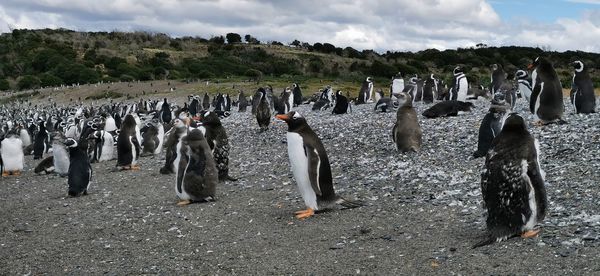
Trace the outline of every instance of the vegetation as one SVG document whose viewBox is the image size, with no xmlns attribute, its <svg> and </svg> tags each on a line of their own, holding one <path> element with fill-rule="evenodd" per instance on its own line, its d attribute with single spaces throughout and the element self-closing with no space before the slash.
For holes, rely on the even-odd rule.
<svg viewBox="0 0 600 276">
<path fill-rule="evenodd" d="M 462 65 L 470 79 L 486 85 L 489 80 L 489 65 L 495 63 L 502 64 L 511 77 L 517 69 L 524 69 L 531 60 L 540 55 L 548 57 L 555 65 L 564 86 L 570 87 L 573 70 L 569 63 L 575 60 L 582 60 L 590 70 L 596 86 L 600 86 L 600 54 L 577 51 L 555 52 L 529 47 L 491 47 L 481 44 L 476 47 L 441 51 L 432 49 L 416 52 L 394 52 L 378 53 L 371 50 L 357 50 L 351 47 L 337 47 L 327 42 L 311 44 L 295 40 L 286 45 L 276 41 L 262 43 L 250 34 L 241 35 L 234 33 L 209 38 L 193 37 L 172 38 L 164 34 L 144 32 L 79 32 L 63 29 L 44 29 L 40 30 L 16 30 L 0 35 L 0 90 L 19 89 L 32 89 L 51 86 L 93 83 L 101 81 L 168 80 L 189 80 L 239 77 L 256 81 L 267 78 L 289 78 L 294 79 L 311 78 L 332 79 L 347 82 L 361 81 L 367 76 L 373 76 L 376 82 L 385 83 L 399 71 L 405 76 L 416 74 L 425 75 L 433 73 L 449 82 L 452 70 L 457 65 Z"/>
<path fill-rule="evenodd" d="M 107 99 L 111 99 L 120 98 L 124 96 L 123 94 L 115 91 L 109 90 L 110 91 L 105 91 L 101 93 L 96 93 L 98 94 L 91 95 L 85 98 L 87 100 L 94 100 Z"/>
</svg>

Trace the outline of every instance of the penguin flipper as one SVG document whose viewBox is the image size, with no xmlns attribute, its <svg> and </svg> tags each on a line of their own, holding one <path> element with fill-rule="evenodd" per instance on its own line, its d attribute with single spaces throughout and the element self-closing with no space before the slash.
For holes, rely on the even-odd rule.
<svg viewBox="0 0 600 276">
<path fill-rule="evenodd" d="M 533 86 L 533 90 L 530 99 L 530 109 L 531 113 L 535 113 L 535 105 L 541 90 L 541 86 L 538 81 L 538 84 L 537 82 L 534 88 Z"/>
<path fill-rule="evenodd" d="M 311 184 L 313 190 L 317 196 L 322 196 L 322 193 L 319 181 L 319 176 L 321 161 L 317 149 L 306 144 L 304 146 L 308 161 L 308 171 L 309 177 Z"/>
</svg>

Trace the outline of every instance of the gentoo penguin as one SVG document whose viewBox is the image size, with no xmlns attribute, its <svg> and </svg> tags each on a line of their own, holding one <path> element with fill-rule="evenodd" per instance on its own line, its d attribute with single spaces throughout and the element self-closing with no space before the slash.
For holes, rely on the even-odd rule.
<svg viewBox="0 0 600 276">
<path fill-rule="evenodd" d="M 167 133 L 167 139 L 164 145 L 165 149 L 165 164 L 160 170 L 160 174 L 169 174 L 175 172 L 173 163 L 177 155 L 177 145 L 183 136 L 187 135 L 187 126 L 185 122 L 190 119 L 184 118 L 183 120 L 179 119 L 175 119 L 172 127 Z"/>
<path fill-rule="evenodd" d="M 209 201 L 214 200 L 218 178 L 218 172 L 209 146 L 202 132 L 198 129 L 192 129 L 187 135 L 180 140 L 177 146 L 177 157 L 174 162 L 176 174 L 176 193 L 180 201 L 176 204 L 180 206 L 189 204 L 193 202 Z"/>
<path fill-rule="evenodd" d="M 39 129 L 35 137 L 35 139 L 33 145 L 34 152 L 33 157 L 34 160 L 40 159 L 42 158 L 44 153 L 48 152 L 47 145 L 47 141 L 49 138 L 49 134 L 45 126 L 46 122 L 40 118 L 40 120 L 38 120 L 39 124 Z"/>
<path fill-rule="evenodd" d="M 283 92 L 282 91 L 281 97 L 279 101 L 279 106 L 277 109 L 278 114 L 285 114 L 291 111 L 294 105 L 293 104 L 293 97 L 291 89 L 287 86 Z"/>
<path fill-rule="evenodd" d="M 260 101 L 257 107 L 256 114 L 256 118 L 261 131 L 262 132 L 268 130 L 269 125 L 271 118 L 271 109 L 269 105 L 269 103 L 267 99 L 267 96 L 263 89 L 260 94 Z"/>
<path fill-rule="evenodd" d="M 303 98 L 300 86 L 296 83 L 293 83 L 292 86 L 292 90 L 294 106 L 298 106 L 302 104 L 303 100 Z"/>
<path fill-rule="evenodd" d="M 496 93 L 500 88 L 502 85 L 506 80 L 506 73 L 503 69 L 501 65 L 497 64 L 493 64 L 489 67 L 492 71 L 490 78 L 490 90 L 492 95 L 496 94 Z"/>
<path fill-rule="evenodd" d="M 229 175 L 229 151 L 230 147 L 228 137 L 219 117 L 216 112 L 207 111 L 200 117 L 200 121 L 205 130 L 205 137 L 209 146 L 212 151 L 218 172 L 218 177 L 221 182 L 227 180 L 234 181 L 238 180 Z"/>
<path fill-rule="evenodd" d="M 466 112 L 470 111 L 474 104 L 470 102 L 454 101 L 443 101 L 437 103 L 423 112 L 422 115 L 428 118 L 432 118 L 452 116 L 458 116 L 460 112 Z"/>
<path fill-rule="evenodd" d="M 505 116 L 508 114 L 510 108 L 504 103 L 493 102 L 490 107 L 487 114 L 484 117 L 479 128 L 477 150 L 473 153 L 473 157 L 477 158 L 485 156 L 490 148 L 491 145 L 494 138 L 500 133 Z"/>
<path fill-rule="evenodd" d="M 595 113 L 596 100 L 592 81 L 590 77 L 587 69 L 581 61 L 574 61 L 573 64 L 575 71 L 573 78 L 572 84 L 572 88 L 570 94 L 571 103 L 573 104 L 577 113 Z"/>
<path fill-rule="evenodd" d="M 412 105 L 412 100 L 408 94 L 402 92 L 398 94 L 398 102 L 401 106 L 396 113 L 396 122 L 393 127 L 392 134 L 393 142 L 395 143 L 397 151 L 405 152 L 412 151 L 416 152 L 419 151 L 422 143 L 422 131 L 418 121 L 417 113 L 415 111 Z"/>
<path fill-rule="evenodd" d="M 374 86 L 371 77 L 367 77 L 363 82 L 360 90 L 358 100 L 357 98 L 356 104 L 362 104 L 370 102 L 373 102 L 373 90 Z"/>
<path fill-rule="evenodd" d="M 391 94 L 394 96 L 404 91 L 404 80 L 400 72 L 398 72 L 392 79 L 391 90 Z"/>
<path fill-rule="evenodd" d="M 532 87 L 533 89 L 530 104 L 530 110 L 535 115 L 538 120 L 535 124 L 546 124 L 554 122 L 564 123 L 562 116 L 564 111 L 564 107 L 562 91 L 562 86 L 558 77 L 558 76 L 551 63 L 542 57 L 537 57 L 532 64 L 528 65 L 528 69 L 533 69 L 532 74 Z"/>
<path fill-rule="evenodd" d="M 526 71 L 522 70 L 518 70 L 515 74 L 515 79 L 517 80 L 518 84 L 518 92 L 521 96 L 525 98 L 528 104 L 530 100 L 532 92 L 531 79 L 530 80 L 529 75 Z"/>
<path fill-rule="evenodd" d="M 22 146 L 22 142 L 18 133 L 16 133 L 9 131 L 1 143 L 0 151 L 0 155 L 2 159 L 2 176 L 15 175 L 20 175 L 23 170 L 24 166 L 24 155 Z"/>
<path fill-rule="evenodd" d="M 348 112 L 349 105 L 348 98 L 343 95 L 342 94 L 341 90 L 338 90 L 335 95 L 336 99 L 336 103 L 335 106 L 332 111 L 332 114 L 344 114 Z"/>
<path fill-rule="evenodd" d="M 451 100 L 464 101 L 462 102 L 466 101 L 468 89 L 468 81 L 464 73 L 463 74 L 463 69 L 459 66 L 458 66 L 454 68 L 453 73 L 453 85 L 450 90 L 451 98 Z"/>
<path fill-rule="evenodd" d="M 87 195 L 87 191 L 89 188 L 90 182 L 92 179 L 92 168 L 90 164 L 88 156 L 85 151 L 79 147 L 77 141 L 69 137 L 65 142 L 65 145 L 69 150 L 70 163 L 68 173 L 68 195 L 75 197 L 82 195 Z"/>
<path fill-rule="evenodd" d="M 60 132 L 57 131 L 52 133 L 52 147 L 53 151 L 52 152 L 54 172 L 60 176 L 63 177 L 67 176 L 70 164 L 70 159 L 68 150 L 64 143 L 65 143 L 67 138 Z"/>
<path fill-rule="evenodd" d="M 167 98 L 164 98 L 163 102 L 161 106 L 161 109 L 159 113 L 159 119 L 164 123 L 168 123 L 171 121 L 172 117 L 170 106 L 171 105 L 167 102 Z"/>
<path fill-rule="evenodd" d="M 117 169 L 122 170 L 139 170 L 139 166 L 137 164 L 137 160 L 140 154 L 140 145 L 139 140 L 137 133 L 139 133 L 139 128 L 136 123 L 135 117 L 131 114 L 127 114 L 124 119 L 119 134 L 117 142 Z"/>
<path fill-rule="evenodd" d="M 421 94 L 422 96 L 421 100 L 425 103 L 433 103 L 435 98 L 437 97 L 437 89 L 438 87 L 436 77 L 435 79 L 434 74 L 430 74 L 430 77 L 425 80 L 424 83 Z"/>
<path fill-rule="evenodd" d="M 487 216 L 486 223 L 489 234 L 487 239 L 475 245 L 474 247 L 482 246 L 507 239 L 519 234 L 523 237 L 535 237 L 540 230 L 534 230 L 535 225 L 544 219 L 547 206 L 547 199 L 544 181 L 544 175 L 539 162 L 539 147 L 537 141 L 527 130 L 524 120 L 518 115 L 514 113 L 507 118 L 501 131 L 493 141 L 491 148 L 487 155 L 484 170 L 482 174 L 481 186 L 484 205 L 487 210 Z"/>
<path fill-rule="evenodd" d="M 350 208 L 362 206 L 360 202 L 349 201 L 335 194 L 330 166 L 326 151 L 321 141 L 302 116 L 297 111 L 293 111 L 283 115 L 278 115 L 275 117 L 288 123 L 287 142 L 289 159 L 293 174 L 305 203 L 307 209 L 302 211 L 296 212 L 296 218 L 303 219 L 312 216 L 316 211 L 324 209 L 334 204 L 338 204 Z"/>
<path fill-rule="evenodd" d="M 159 138 L 159 133 L 157 125 L 162 125 L 161 123 L 155 124 L 151 122 L 147 122 L 140 130 L 142 134 L 142 151 L 140 155 L 141 157 L 154 155 L 160 143 Z"/>
</svg>

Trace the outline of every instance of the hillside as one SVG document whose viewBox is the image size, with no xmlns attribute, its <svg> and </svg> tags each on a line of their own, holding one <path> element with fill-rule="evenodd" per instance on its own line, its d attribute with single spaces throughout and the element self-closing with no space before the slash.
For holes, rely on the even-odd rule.
<svg viewBox="0 0 600 276">
<path fill-rule="evenodd" d="M 575 60 L 582 60 L 590 70 L 596 87 L 600 86 L 600 54 L 581 52 L 545 52 L 539 48 L 517 47 L 488 47 L 482 44 L 475 48 L 439 51 L 432 49 L 416 52 L 393 52 L 379 53 L 369 50 L 359 51 L 350 47 L 341 48 L 327 43 L 316 43 L 312 45 L 296 41 L 287 46 L 279 42 L 262 43 L 250 35 L 245 36 L 245 43 L 238 34 L 229 34 L 208 39 L 193 37 L 174 38 L 163 34 L 142 32 L 77 32 L 65 29 L 17 30 L 0 35 L 0 90 L 22 90 L 42 87 L 103 82 L 167 80 L 189 81 L 229 79 L 299 82 L 317 78 L 346 83 L 357 83 L 370 75 L 384 87 L 392 76 L 401 71 L 405 75 L 433 73 L 449 81 L 451 69 L 457 64 L 461 64 L 472 82 L 486 85 L 489 80 L 489 64 L 501 63 L 510 75 L 518 68 L 523 68 L 537 55 L 545 55 L 554 63 L 565 88 L 569 88 L 573 70 L 568 64 Z"/>
</svg>

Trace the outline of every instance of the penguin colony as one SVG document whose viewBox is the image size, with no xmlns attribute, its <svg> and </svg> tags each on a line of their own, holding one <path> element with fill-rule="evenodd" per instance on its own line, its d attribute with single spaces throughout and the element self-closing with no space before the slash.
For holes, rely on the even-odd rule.
<svg viewBox="0 0 600 276">
<path fill-rule="evenodd" d="M 388 97 L 382 90 L 375 92 L 373 79 L 369 77 L 363 82 L 357 98 L 353 99 L 328 85 L 313 97 L 303 97 L 300 85 L 294 83 L 276 96 L 271 86 L 259 88 L 248 100 L 242 91 L 233 103 L 229 95 L 216 95 L 211 102 L 209 95 L 190 95 L 182 107 L 166 98 L 159 100 L 141 100 L 134 104 L 113 103 L 97 106 L 91 106 L 54 107 L 41 111 L 31 109 L 17 115 L 5 113 L 2 124 L 0 150 L 3 177 L 19 176 L 24 169 L 24 154 L 32 154 L 38 161 L 35 173 L 54 173 L 67 178 L 67 194 L 74 197 L 88 194 L 93 174 L 91 162 L 116 162 L 115 170 L 140 170 L 139 157 L 165 154 L 165 163 L 159 173 L 174 175 L 174 185 L 179 205 L 216 200 L 219 181 L 236 181 L 229 174 L 229 140 L 221 121 L 229 115 L 234 105 L 243 113 L 249 105 L 261 132 L 270 130 L 272 118 L 287 123 L 286 145 L 291 171 L 307 209 L 296 212 L 296 218 L 305 219 L 320 211 L 338 205 L 348 208 L 363 206 L 362 202 L 343 198 L 335 192 L 327 150 L 318 135 L 300 113 L 294 110 L 298 105 L 312 103 L 314 112 L 332 108 L 332 114 L 339 115 L 350 112 L 353 104 L 374 104 L 374 112 L 396 111 L 396 119 L 390 131 L 396 150 L 406 154 L 419 151 L 423 142 L 423 134 L 413 103 L 419 101 L 433 105 L 422 114 L 426 118 L 458 116 L 473 107 L 466 96 L 478 94 L 470 91 L 467 77 L 461 66 L 453 69 L 453 81 L 448 89 L 432 74 L 423 79 L 416 75 L 405 82 L 400 73 L 393 77 Z M 519 94 L 537 119 L 536 124 L 565 123 L 562 118 L 564 110 L 561 83 L 552 65 L 544 57 L 538 57 L 528 67 L 532 74 L 524 70 L 515 71 L 514 82 L 509 81 L 504 70 L 497 63 L 491 66 L 490 89 L 482 95 L 491 99 L 489 112 L 482 121 L 474 157 L 485 157 L 481 179 L 481 189 L 487 216 L 488 238 L 474 245 L 481 246 L 516 236 L 535 237 L 540 230 L 535 227 L 545 218 L 548 202 L 546 195 L 544 174 L 539 161 L 541 153 L 537 140 L 530 134 L 522 117 L 514 112 Z M 570 99 L 577 113 L 594 113 L 596 104 L 592 83 L 583 63 L 577 60 L 573 63 L 574 73 Z"/>
</svg>

